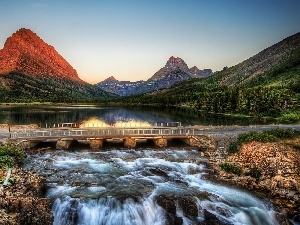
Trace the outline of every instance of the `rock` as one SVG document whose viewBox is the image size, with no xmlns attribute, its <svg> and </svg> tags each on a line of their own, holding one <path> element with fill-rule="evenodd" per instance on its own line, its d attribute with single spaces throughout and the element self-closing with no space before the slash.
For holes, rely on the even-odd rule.
<svg viewBox="0 0 300 225">
<path fill-rule="evenodd" d="M 225 222 L 218 219 L 216 216 L 205 209 L 203 211 L 204 221 L 200 222 L 199 225 L 230 225 L 230 223 Z"/>
<path fill-rule="evenodd" d="M 172 214 L 167 214 L 167 219 L 166 217 L 167 222 L 166 220 L 166 225 L 182 225 L 183 223 L 183 219 L 180 217 L 175 216 Z"/>
<path fill-rule="evenodd" d="M 47 225 L 53 224 L 53 218 L 51 210 L 51 203 L 49 199 L 43 197 L 45 192 L 44 187 L 44 182 L 38 177 L 33 173 L 17 168 L 13 170 L 12 176 L 15 180 L 14 184 L 9 185 L 0 191 L 0 215 L 2 215 L 0 220 L 0 224 L 4 224 L 41 225 Z"/>
<path fill-rule="evenodd" d="M 157 197 L 156 195 L 156 200 L 157 204 L 166 210 L 166 212 L 171 214 L 176 215 L 176 211 L 175 196 L 173 195 L 158 195 Z"/>
<path fill-rule="evenodd" d="M 162 170 L 158 168 L 150 168 L 149 170 L 152 174 L 166 178 L 168 178 L 168 174 Z"/>
<path fill-rule="evenodd" d="M 183 213 L 183 216 L 190 218 L 191 220 L 195 220 L 196 219 L 193 219 L 198 217 L 198 209 L 196 201 L 192 196 L 185 196 L 165 195 L 160 195 L 156 196 L 156 201 L 158 205 L 165 209 L 167 217 L 168 224 L 179 224 L 181 225 L 183 222 L 182 218 L 176 216 L 176 211 L 180 209 Z M 194 221 L 195 223 L 198 221 Z"/>
<path fill-rule="evenodd" d="M 194 198 L 192 197 L 184 196 L 186 197 L 178 197 L 178 199 L 177 201 L 179 206 L 182 210 L 183 211 L 183 215 L 187 217 L 198 217 L 198 208 Z"/>
<path fill-rule="evenodd" d="M 248 189 L 252 190 L 258 193 L 264 193 L 264 196 L 273 200 L 274 205 L 277 207 L 278 211 L 285 211 L 288 218 L 291 218 L 298 213 L 299 215 L 300 199 L 300 194 L 299 190 L 300 186 L 300 175 L 299 177 L 300 166 L 299 162 L 300 158 L 299 150 L 279 142 L 269 143 L 251 142 L 242 144 L 242 145 L 238 153 L 228 155 L 220 153 L 217 142 L 215 153 L 212 149 L 207 152 L 210 158 L 210 163 L 207 165 L 215 171 L 215 176 L 209 178 Z M 223 162 L 228 162 L 243 168 L 244 173 L 240 176 L 229 174 L 219 169 L 218 164 Z M 256 169 L 262 174 L 257 180 L 245 174 L 246 171 L 250 172 L 250 169 Z"/>
</svg>

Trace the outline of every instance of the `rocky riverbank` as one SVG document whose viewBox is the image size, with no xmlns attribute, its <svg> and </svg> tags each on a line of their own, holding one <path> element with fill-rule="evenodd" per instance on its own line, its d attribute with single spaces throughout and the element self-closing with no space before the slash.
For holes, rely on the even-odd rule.
<svg viewBox="0 0 300 225">
<path fill-rule="evenodd" d="M 43 197 L 43 181 L 36 175 L 32 173 L 17 167 L 13 169 L 11 175 L 9 184 L 5 186 L 0 188 L 0 225 L 7 225 L 49 225 L 53 224 L 53 217 L 51 211 L 51 204 L 49 199 Z M 1 177 L 5 177 L 5 171 L 2 171 Z"/>
<path fill-rule="evenodd" d="M 270 199 L 277 209 L 277 210 L 283 213 L 277 215 L 281 224 L 292 224 L 285 218 L 292 219 L 296 222 L 300 223 L 300 150 L 287 143 L 300 143 L 299 139 L 290 140 L 289 142 L 281 142 L 267 143 L 253 142 L 242 144 L 239 151 L 233 154 L 227 154 L 226 147 L 233 137 L 221 137 L 222 144 L 216 142 L 215 148 L 207 148 L 206 155 L 209 159 L 208 166 L 212 173 L 208 178 L 221 183 L 240 187 L 251 191 L 262 197 Z M 220 165 L 225 163 L 231 165 L 242 170 L 240 175 L 224 171 Z"/>
</svg>

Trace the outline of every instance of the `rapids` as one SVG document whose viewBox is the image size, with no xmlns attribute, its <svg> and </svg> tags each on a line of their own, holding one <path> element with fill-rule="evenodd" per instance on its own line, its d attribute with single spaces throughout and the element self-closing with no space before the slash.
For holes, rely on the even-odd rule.
<svg viewBox="0 0 300 225">
<path fill-rule="evenodd" d="M 216 184 L 202 178 L 208 172 L 205 167 L 205 161 L 196 150 L 166 150 L 162 151 L 150 150 L 114 150 L 99 152 L 79 152 L 63 151 L 49 152 L 42 155 L 30 155 L 27 167 L 41 175 L 46 179 L 47 187 L 47 197 L 53 201 L 54 225 L 134 225 L 197 224 L 276 225 L 275 211 L 269 203 L 244 191 Z M 217 223 L 210 223 L 211 218 L 218 221 Z"/>
</svg>

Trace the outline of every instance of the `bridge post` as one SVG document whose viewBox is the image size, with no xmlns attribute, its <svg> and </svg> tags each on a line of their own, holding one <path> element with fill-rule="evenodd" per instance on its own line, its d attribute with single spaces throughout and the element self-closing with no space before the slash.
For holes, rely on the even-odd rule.
<svg viewBox="0 0 300 225">
<path fill-rule="evenodd" d="M 127 137 L 124 141 L 124 147 L 131 148 L 135 148 L 136 146 L 136 139 Z"/>
<path fill-rule="evenodd" d="M 155 145 L 156 146 L 161 148 L 166 147 L 167 147 L 167 139 L 163 138 L 156 138 L 158 139 L 153 139 L 153 141 Z"/>
<path fill-rule="evenodd" d="M 73 141 L 73 139 L 71 138 L 63 138 L 59 140 L 57 140 L 56 145 L 56 149 L 60 149 L 64 150 L 68 149 L 71 144 Z"/>
<path fill-rule="evenodd" d="M 93 149 L 98 149 L 103 147 L 103 139 L 101 138 L 97 138 L 93 139 L 90 139 L 90 147 Z"/>
</svg>

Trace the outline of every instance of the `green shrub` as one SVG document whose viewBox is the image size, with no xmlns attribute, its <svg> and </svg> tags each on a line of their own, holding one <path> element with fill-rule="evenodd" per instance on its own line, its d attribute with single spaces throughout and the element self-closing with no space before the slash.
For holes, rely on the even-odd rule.
<svg viewBox="0 0 300 225">
<path fill-rule="evenodd" d="M 239 148 L 239 143 L 237 142 L 231 142 L 228 148 L 228 153 L 234 153 L 238 152 Z"/>
<path fill-rule="evenodd" d="M 250 176 L 256 179 L 257 181 L 260 177 L 261 176 L 261 172 L 256 168 L 251 168 L 249 172 L 244 175 L 249 176 Z"/>
<path fill-rule="evenodd" d="M 11 157 L 9 156 L 0 156 L 0 169 L 10 168 L 14 166 L 14 163 Z"/>
<path fill-rule="evenodd" d="M 19 147 L 11 144 L 0 145 L 0 156 L 11 156 L 15 158 L 16 160 L 20 162 L 24 160 L 25 156 L 25 154 L 23 150 Z"/>
<path fill-rule="evenodd" d="M 290 129 L 280 129 L 279 128 L 275 129 L 266 131 L 263 131 L 263 133 L 268 133 L 266 134 L 272 135 L 277 138 L 282 139 L 294 138 L 300 136 L 300 131 L 299 131 L 292 129 L 288 128 Z"/>
<path fill-rule="evenodd" d="M 8 182 L 13 185 L 17 184 L 16 183 L 16 180 L 13 178 L 9 178 Z"/>
<path fill-rule="evenodd" d="M 237 141 L 233 142 L 231 142 L 228 149 L 228 153 L 234 153 L 238 152 L 239 148 L 242 143 L 248 143 L 252 141 L 267 142 L 272 142 L 276 140 L 276 137 L 271 134 L 265 132 L 259 133 L 261 132 L 251 131 L 249 133 L 239 134 Z"/>
<path fill-rule="evenodd" d="M 240 147 L 242 143 L 248 143 L 252 141 L 265 142 L 273 142 L 279 139 L 287 139 L 291 138 L 300 137 L 300 131 L 292 129 L 283 129 L 275 128 L 277 129 L 268 130 L 261 132 L 251 131 L 247 133 L 241 134 L 238 135 L 237 141 L 233 142 L 231 142 L 228 149 L 228 153 L 234 153 L 238 152 L 239 148 Z"/>
<path fill-rule="evenodd" d="M 277 139 L 274 136 L 265 132 L 261 132 L 251 131 L 249 133 L 241 134 L 238 137 L 238 142 L 239 144 L 244 143 L 253 142 L 251 141 L 268 142 L 273 142 Z"/>
<path fill-rule="evenodd" d="M 222 169 L 227 172 L 230 173 L 235 174 L 239 176 L 240 176 L 242 172 L 242 168 L 238 166 L 236 166 L 230 163 L 224 163 L 220 164 L 221 169 Z"/>
<path fill-rule="evenodd" d="M 296 111 L 288 111 L 290 112 L 285 112 L 281 114 L 282 115 L 278 118 L 278 122 L 280 123 L 289 124 L 296 123 L 300 122 L 300 112 Z"/>
</svg>

